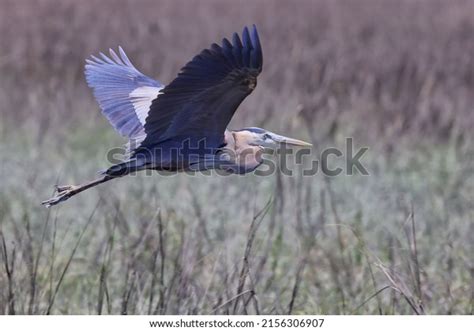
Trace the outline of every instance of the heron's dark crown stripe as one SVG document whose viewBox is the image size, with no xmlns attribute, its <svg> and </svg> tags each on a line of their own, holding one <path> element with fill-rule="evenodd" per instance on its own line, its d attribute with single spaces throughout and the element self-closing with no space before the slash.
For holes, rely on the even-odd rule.
<svg viewBox="0 0 474 331">
<path fill-rule="evenodd" d="M 247 127 L 249 128 L 244 128 L 236 131 L 249 131 L 254 133 L 261 134 L 266 132 L 267 131 L 261 128 L 255 127 Z"/>
</svg>

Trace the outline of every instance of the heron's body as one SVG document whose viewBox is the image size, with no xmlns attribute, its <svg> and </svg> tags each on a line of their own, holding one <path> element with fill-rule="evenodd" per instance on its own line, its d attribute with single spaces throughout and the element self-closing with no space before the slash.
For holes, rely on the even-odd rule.
<svg viewBox="0 0 474 331">
<path fill-rule="evenodd" d="M 115 178 L 146 169 L 162 171 L 198 171 L 218 169 L 232 173 L 242 174 L 255 170 L 262 162 L 262 155 L 264 148 L 274 148 L 281 143 L 296 145 L 311 145 L 305 142 L 281 136 L 259 128 L 248 128 L 234 131 L 226 128 L 239 105 L 256 87 L 257 77 L 262 69 L 263 57 L 257 30 L 254 25 L 251 33 L 245 27 L 241 40 L 237 33 L 233 35 L 232 42 L 224 38 L 221 46 L 214 44 L 208 49 L 204 50 L 183 67 L 177 77 L 166 86 L 144 75 L 135 68 L 121 48 L 118 56 L 112 49 L 109 58 L 101 53 L 101 58 L 94 57 L 86 63 L 86 79 L 101 107 L 104 115 L 118 132 L 129 139 L 127 159 L 103 172 L 103 177 L 80 186 L 71 185 L 59 187 L 57 196 L 43 202 L 48 207 L 66 200 L 72 196 L 87 189 Z"/>
</svg>

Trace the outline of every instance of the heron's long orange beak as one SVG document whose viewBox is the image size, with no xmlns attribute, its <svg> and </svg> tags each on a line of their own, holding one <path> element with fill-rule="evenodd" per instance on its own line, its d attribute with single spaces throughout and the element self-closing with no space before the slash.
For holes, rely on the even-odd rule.
<svg viewBox="0 0 474 331">
<path fill-rule="evenodd" d="M 279 135 L 273 134 L 272 135 L 272 139 L 277 142 L 280 143 L 296 146 L 312 146 L 312 144 L 304 141 L 287 137 Z"/>
</svg>

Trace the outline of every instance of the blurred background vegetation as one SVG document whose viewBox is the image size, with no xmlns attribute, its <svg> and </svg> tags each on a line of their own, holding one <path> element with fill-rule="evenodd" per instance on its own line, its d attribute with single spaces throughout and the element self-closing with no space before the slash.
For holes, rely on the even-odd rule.
<svg viewBox="0 0 474 331">
<path fill-rule="evenodd" d="M 474 122 L 474 1 L 183 1 L 0 0 L 0 312 L 28 314 L 258 314 L 473 314 L 474 308 L 473 218 L 474 214 L 474 149 L 472 129 Z M 166 83 L 172 80 L 181 66 L 200 50 L 254 22 L 258 26 L 264 50 L 264 69 L 255 92 L 242 104 L 230 127 L 259 126 L 314 143 L 316 152 L 328 147 L 344 147 L 345 137 L 352 137 L 356 145 L 370 147 L 363 160 L 371 176 L 306 177 L 294 175 L 212 177 L 184 175 L 124 178 L 77 196 L 59 207 L 46 210 L 39 203 L 52 194 L 54 183 L 82 182 L 107 166 L 106 151 L 123 143 L 103 117 L 83 77 L 84 58 L 121 45 L 139 70 Z"/>
</svg>

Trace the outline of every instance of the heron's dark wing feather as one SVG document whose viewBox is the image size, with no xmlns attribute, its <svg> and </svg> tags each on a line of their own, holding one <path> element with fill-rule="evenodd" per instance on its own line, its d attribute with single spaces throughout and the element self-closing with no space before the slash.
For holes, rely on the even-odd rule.
<svg viewBox="0 0 474 331">
<path fill-rule="evenodd" d="M 208 139 L 210 144 L 220 144 L 223 140 L 224 131 L 240 103 L 252 92 L 256 85 L 256 79 L 262 68 L 262 51 L 257 31 L 254 25 L 250 35 L 248 28 L 244 28 L 241 40 L 237 34 L 233 35 L 232 43 L 226 39 L 223 40 L 222 45 L 212 44 L 210 48 L 204 50 L 183 67 L 177 77 L 161 91 L 160 95 L 153 102 L 145 124 L 146 137 L 141 146 L 146 146 L 171 138 L 186 137 L 203 138 Z"/>
</svg>

